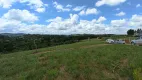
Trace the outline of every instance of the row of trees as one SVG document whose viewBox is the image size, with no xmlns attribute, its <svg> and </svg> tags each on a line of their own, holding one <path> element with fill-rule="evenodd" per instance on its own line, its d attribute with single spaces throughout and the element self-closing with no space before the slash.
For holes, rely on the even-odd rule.
<svg viewBox="0 0 142 80">
<path fill-rule="evenodd" d="M 17 35 L 19 36 L 15 35 L 17 36 L 11 35 L 13 36 L 5 35 L 0 35 L 0 53 L 14 52 L 17 51 L 32 50 L 38 48 L 48 47 L 57 45 L 66 44 L 74 43 L 84 39 L 92 38 L 103 37 L 108 37 L 112 35 L 90 35 L 92 34 L 88 35 L 87 34 L 81 35 L 32 35 L 28 34 L 26 35 Z M 131 35 L 136 35 L 142 32 L 142 29 L 136 29 L 138 30 L 131 29 L 127 31 L 127 34 L 133 36 Z"/>
<path fill-rule="evenodd" d="M 142 31 L 142 29 L 136 29 L 138 30 L 131 29 L 130 28 L 127 32 L 128 35 L 132 36 L 133 35 L 137 35 L 141 33 Z"/>
<path fill-rule="evenodd" d="M 66 44 L 74 43 L 84 39 L 93 38 L 95 38 L 105 36 L 110 36 L 108 35 L 32 35 L 28 34 L 30 35 L 14 36 L 12 36 L 0 35 L 0 53 L 14 52 L 17 51 L 32 50 L 38 48 L 48 47 L 57 45 Z"/>
</svg>

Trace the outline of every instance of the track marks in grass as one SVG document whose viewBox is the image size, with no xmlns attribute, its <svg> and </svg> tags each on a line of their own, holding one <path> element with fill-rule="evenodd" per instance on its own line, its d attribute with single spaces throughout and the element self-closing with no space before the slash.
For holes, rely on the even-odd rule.
<svg viewBox="0 0 142 80">
<path fill-rule="evenodd" d="M 42 52 L 35 53 L 38 54 L 42 54 L 52 52 L 65 51 L 78 49 L 87 48 L 98 47 L 110 45 L 112 44 L 99 44 L 95 45 L 83 46 L 76 48 L 71 48 L 59 50 L 50 50 Z"/>
</svg>

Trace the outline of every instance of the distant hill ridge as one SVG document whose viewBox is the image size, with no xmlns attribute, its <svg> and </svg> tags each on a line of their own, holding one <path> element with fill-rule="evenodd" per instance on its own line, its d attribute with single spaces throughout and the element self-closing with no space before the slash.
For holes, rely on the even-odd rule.
<svg viewBox="0 0 142 80">
<path fill-rule="evenodd" d="M 22 33 L 0 33 L 0 35 L 9 36 L 22 36 L 26 34 Z"/>
</svg>

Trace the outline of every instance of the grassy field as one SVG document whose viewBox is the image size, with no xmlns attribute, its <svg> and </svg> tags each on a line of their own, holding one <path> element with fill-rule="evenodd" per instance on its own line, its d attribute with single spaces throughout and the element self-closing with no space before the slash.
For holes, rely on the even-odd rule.
<svg viewBox="0 0 142 80">
<path fill-rule="evenodd" d="M 110 37 L 103 37 L 103 40 L 110 39 L 110 38 L 115 40 L 119 39 L 128 40 L 133 40 L 137 38 L 138 37 L 134 37 L 122 36 L 112 36 Z"/>
<path fill-rule="evenodd" d="M 34 51 L 27 51 L 8 54 L 0 54 L 0 80 L 129 80 L 133 80 L 134 77 L 135 79 L 136 80 L 141 80 L 142 72 L 142 48 L 141 46 L 121 45 L 116 45 L 118 44 L 113 45 L 105 44 L 105 42 L 100 40 L 93 39 L 91 40 L 85 40 L 81 42 L 77 43 L 70 44 L 57 46 L 48 48 L 39 49 L 37 54 L 33 54 Z"/>
</svg>

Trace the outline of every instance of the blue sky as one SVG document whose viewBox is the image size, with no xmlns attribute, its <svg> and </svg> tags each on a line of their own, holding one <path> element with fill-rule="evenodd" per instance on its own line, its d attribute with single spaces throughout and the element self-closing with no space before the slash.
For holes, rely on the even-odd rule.
<svg viewBox="0 0 142 80">
<path fill-rule="evenodd" d="M 140 0 L 82 0 L 31 0 L 0 0 L 0 24 L 1 22 L 0 29 L 0 33 L 21 33 L 42 34 L 85 34 L 83 33 L 90 34 L 104 34 L 108 33 L 115 34 L 126 34 L 127 30 L 132 28 L 133 29 L 142 28 L 142 1 Z"/>
</svg>

